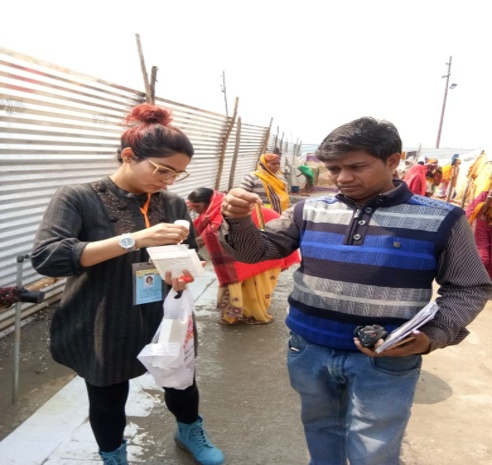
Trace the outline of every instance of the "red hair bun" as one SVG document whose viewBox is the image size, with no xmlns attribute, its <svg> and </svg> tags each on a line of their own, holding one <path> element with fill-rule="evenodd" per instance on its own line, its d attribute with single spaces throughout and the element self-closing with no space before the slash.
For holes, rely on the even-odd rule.
<svg viewBox="0 0 492 465">
<path fill-rule="evenodd" d="M 126 117 L 125 122 L 129 122 L 136 121 L 140 122 L 146 125 L 159 124 L 165 126 L 169 126 L 172 121 L 172 111 L 158 107 L 153 105 L 147 104 L 142 104 L 133 108 L 132 112 Z"/>
</svg>

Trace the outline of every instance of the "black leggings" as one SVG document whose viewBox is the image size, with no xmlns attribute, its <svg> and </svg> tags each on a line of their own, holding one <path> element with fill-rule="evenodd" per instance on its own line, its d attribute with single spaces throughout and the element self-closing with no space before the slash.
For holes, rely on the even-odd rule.
<svg viewBox="0 0 492 465">
<path fill-rule="evenodd" d="M 111 452 L 121 447 L 126 420 L 125 406 L 129 391 L 129 380 L 118 384 L 102 387 L 94 386 L 86 382 L 89 399 L 89 419 L 97 444 L 102 452 Z M 176 418 L 178 422 L 190 424 L 198 420 L 199 394 L 195 379 L 193 385 L 183 390 L 179 390 L 165 387 L 164 398 L 167 408 Z"/>
</svg>

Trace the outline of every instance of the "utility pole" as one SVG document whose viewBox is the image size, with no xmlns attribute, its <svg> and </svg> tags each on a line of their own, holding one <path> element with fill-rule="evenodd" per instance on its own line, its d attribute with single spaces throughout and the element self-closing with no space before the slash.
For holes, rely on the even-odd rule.
<svg viewBox="0 0 492 465">
<path fill-rule="evenodd" d="M 441 115 L 440 121 L 437 138 L 436 144 L 436 148 L 439 148 L 442 129 L 445 110 L 448 91 L 449 83 L 449 78 L 451 74 L 451 72 L 452 56 L 451 55 L 448 63 L 446 63 L 448 66 L 448 71 L 447 75 L 442 76 L 442 78 L 446 78 L 446 81 L 444 97 Z"/>
<path fill-rule="evenodd" d="M 226 111 L 226 115 L 227 117 L 229 116 L 228 111 L 228 107 L 226 90 L 225 71 L 224 72 L 223 70 L 222 75 L 223 82 L 221 86 L 221 90 L 224 94 L 225 106 Z"/>
</svg>

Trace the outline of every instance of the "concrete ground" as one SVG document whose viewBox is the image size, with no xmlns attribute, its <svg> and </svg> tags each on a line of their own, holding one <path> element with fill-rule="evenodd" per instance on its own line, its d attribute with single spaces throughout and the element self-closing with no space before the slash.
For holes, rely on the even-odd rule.
<svg viewBox="0 0 492 465">
<path fill-rule="evenodd" d="M 201 396 L 201 413 L 205 420 L 206 429 L 214 443 L 224 451 L 228 465 L 307 465 L 309 460 L 299 416 L 299 402 L 297 394 L 290 388 L 285 363 L 288 332 L 283 322 L 286 314 L 286 300 L 292 285 L 292 269 L 282 273 L 272 303 L 271 312 L 276 319 L 269 325 L 253 326 L 244 325 L 228 327 L 217 324 L 218 315 L 215 310 L 217 282 L 209 265 L 207 271 L 193 286 L 200 339 L 197 375 Z M 471 334 L 462 344 L 426 356 L 416 395 L 412 416 L 403 445 L 402 464 L 407 465 L 490 465 L 492 461 L 492 417 L 491 413 L 492 357 L 492 300 L 470 328 Z M 85 387 L 81 378 L 75 378 L 0 442 L 0 465 L 86 465 L 99 463 L 97 448 L 88 423 Z M 131 382 L 131 396 L 128 404 L 127 436 L 131 464 L 166 465 L 190 465 L 194 462 L 173 443 L 174 422 L 163 402 L 162 391 L 148 374 Z M 8 422 L 8 408 L 0 411 L 0 427 Z M 60 379 L 68 377 L 65 371 L 60 371 Z M 2 384 L 2 398 L 7 394 Z"/>
</svg>

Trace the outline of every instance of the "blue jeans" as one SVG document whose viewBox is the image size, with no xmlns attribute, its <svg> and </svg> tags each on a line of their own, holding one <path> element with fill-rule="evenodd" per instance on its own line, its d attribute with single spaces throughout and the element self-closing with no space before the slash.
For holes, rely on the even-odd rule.
<svg viewBox="0 0 492 465">
<path fill-rule="evenodd" d="M 291 384 L 301 397 L 301 415 L 311 459 L 310 465 L 346 465 L 348 459 L 351 465 L 398 465 L 403 435 L 410 416 L 413 399 L 422 361 L 421 356 L 371 358 L 360 352 L 332 349 L 311 343 L 291 332 L 288 353 L 288 366 Z"/>
</svg>

